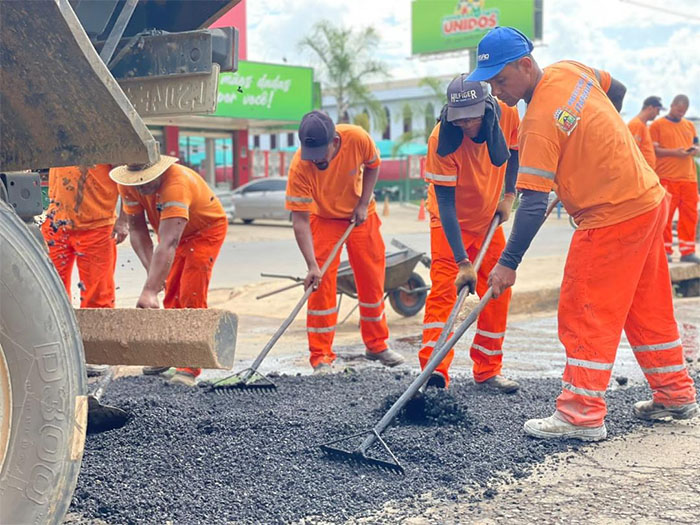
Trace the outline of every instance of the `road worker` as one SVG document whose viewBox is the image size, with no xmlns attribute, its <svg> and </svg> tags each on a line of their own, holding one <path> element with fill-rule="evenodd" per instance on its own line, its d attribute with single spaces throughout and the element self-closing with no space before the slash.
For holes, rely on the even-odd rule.
<svg viewBox="0 0 700 525">
<path fill-rule="evenodd" d="M 126 218 L 121 210 L 117 216 L 118 187 L 109 177 L 110 166 L 105 164 L 90 166 L 75 166 L 49 169 L 49 204 L 46 221 L 42 224 L 41 231 L 48 247 L 50 257 L 70 297 L 74 263 L 77 264 L 79 278 L 80 308 L 115 308 L 115 285 L 114 274 L 117 256 L 117 244 L 122 243 L 128 233 Z M 88 376 L 98 375 L 106 370 L 107 366 L 87 365 Z"/>
<path fill-rule="evenodd" d="M 361 335 L 366 348 L 365 357 L 391 367 L 404 362 L 403 356 L 387 347 L 388 330 L 384 308 L 385 248 L 379 229 L 381 224 L 376 209 L 373 193 L 380 165 L 379 153 L 371 137 L 359 126 L 343 124 L 335 125 L 328 115 L 319 111 L 312 111 L 304 116 L 299 127 L 300 148 L 291 160 L 286 198 L 287 209 L 291 210 L 295 238 L 309 270 L 304 281 L 305 288 L 312 286 L 315 291 L 310 295 L 307 307 L 307 329 L 311 365 L 317 374 L 329 372 L 336 356 L 332 349 L 338 313 L 336 301 L 336 279 L 340 256 L 340 250 L 322 277 L 320 269 L 352 221 L 356 225 L 347 240 L 346 246 L 358 293 Z"/>
<path fill-rule="evenodd" d="M 644 100 L 641 111 L 633 118 L 628 123 L 628 127 L 645 159 L 651 168 L 655 170 L 656 164 L 656 156 L 653 143 L 647 123 L 655 119 L 663 108 L 661 100 L 658 96 L 650 96 Z"/>
<path fill-rule="evenodd" d="M 49 194 L 50 202 L 46 219 L 41 229 L 49 249 L 49 255 L 70 297 L 73 266 L 77 262 L 80 281 L 80 308 L 113 308 L 115 303 L 115 290 L 114 273 L 116 262 L 116 246 L 126 238 L 128 231 L 125 215 L 116 212 L 119 193 L 117 186 L 109 177 L 110 165 L 102 164 L 93 166 L 76 166 L 49 169 Z"/>
<path fill-rule="evenodd" d="M 677 232 L 681 262 L 688 262 L 700 264 L 700 258 L 695 252 L 695 241 L 698 218 L 698 186 L 696 168 L 693 157 L 700 155 L 700 149 L 698 145 L 698 138 L 694 125 L 688 120 L 683 118 L 689 107 L 689 98 L 684 95 L 677 95 L 673 100 L 668 114 L 652 123 L 650 130 L 657 158 L 656 171 L 663 185 L 671 196 L 668 219 L 664 233 L 664 244 L 669 263 L 673 252 L 672 222 L 677 209 L 678 211 Z"/>
<path fill-rule="evenodd" d="M 499 214 L 501 223 L 508 219 L 513 205 L 518 162 L 517 144 L 518 112 L 489 95 L 487 83 L 466 81 L 466 75 L 459 75 L 447 87 L 447 104 L 429 138 L 425 178 L 430 184 L 427 205 L 430 214 L 431 262 L 431 290 L 426 303 L 423 333 L 423 345 L 419 353 L 420 367 L 425 368 L 456 299 L 457 290 L 464 286 L 482 296 L 487 289 L 487 279 L 505 246 L 505 239 L 501 226 L 496 230 L 477 275 L 473 263 L 495 214 Z M 507 393 L 518 391 L 518 383 L 501 375 L 502 349 L 510 300 L 510 290 L 506 290 L 499 298 L 489 302 L 479 317 L 476 332 L 470 350 L 476 384 Z M 455 351 L 451 350 L 427 382 L 429 386 L 447 387 L 449 380 L 448 370 Z"/>
<path fill-rule="evenodd" d="M 226 235 L 228 224 L 226 215 L 220 202 L 201 176 L 188 168 L 177 164 L 177 158 L 162 155 L 158 162 L 148 165 L 131 165 L 114 168 L 109 175 L 118 184 L 124 210 L 127 215 L 132 246 L 147 272 L 147 277 L 136 306 L 140 308 L 159 308 L 158 293 L 164 288 L 163 308 L 206 308 L 208 289 L 213 267 Z M 177 368 L 170 382 L 193 386 L 201 368 Z M 147 225 L 147 219 L 158 236 L 158 244 L 154 249 Z M 147 371 L 155 374 L 158 370 L 151 369 Z"/>
<path fill-rule="evenodd" d="M 469 80 L 488 80 L 494 95 L 513 107 L 521 98 L 529 105 L 519 128 L 519 173 L 517 187 L 523 193 L 507 246 L 488 279 L 496 298 L 515 283 L 516 269 L 544 219 L 549 193 L 556 183 L 559 198 L 578 225 L 571 242 L 560 293 L 558 321 L 560 339 L 565 348 L 567 359 L 561 391 L 552 417 L 528 420 L 523 427 L 528 434 L 540 438 L 571 438 L 594 441 L 607 437 L 605 395 L 623 328 L 653 392 L 653 400 L 637 402 L 632 409 L 637 417 L 651 421 L 668 418 L 689 419 L 699 414 L 694 384 L 687 371 L 673 309 L 671 282 L 662 238 L 668 212 L 668 199 L 659 179 L 645 160 L 614 106 L 620 107 L 625 88 L 612 78 L 607 95 L 599 80 L 600 72 L 576 62 L 562 61 L 541 70 L 531 55 L 533 44 L 515 28 L 499 27 L 489 32 L 479 43 L 477 67 Z"/>
</svg>

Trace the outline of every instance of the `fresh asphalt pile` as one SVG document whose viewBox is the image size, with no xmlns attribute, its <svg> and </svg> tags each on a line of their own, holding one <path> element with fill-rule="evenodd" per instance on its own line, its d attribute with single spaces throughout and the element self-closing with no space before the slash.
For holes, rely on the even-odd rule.
<svg viewBox="0 0 700 525">
<path fill-rule="evenodd" d="M 88 436 L 83 464 L 71 511 L 83 519 L 101 519 L 108 523 L 268 523 L 290 523 L 308 516 L 334 523 L 365 515 L 391 500 L 402 500 L 400 507 L 407 513 L 420 509 L 422 493 L 431 492 L 433 497 L 450 501 L 492 497 L 495 489 L 489 487 L 497 476 L 523 477 L 548 455 L 582 445 L 532 440 L 521 432 L 524 419 L 550 415 L 561 384 L 558 380 L 523 379 L 521 393 L 508 396 L 481 390 L 470 380 L 454 379 L 448 392 L 430 392 L 425 419 L 418 421 L 403 415 L 383 435 L 406 469 L 405 477 L 326 459 L 316 445 L 371 428 L 415 376 L 408 373 L 366 369 L 360 373 L 275 378 L 279 390 L 272 394 L 236 393 L 228 396 L 168 384 L 158 378 L 130 377 L 113 382 L 103 401 L 127 409 L 134 417 L 121 429 Z M 650 397 L 647 387 L 634 386 L 608 392 L 610 436 L 622 435 L 641 425 L 631 414 L 632 402 Z M 352 449 L 360 443 L 359 437 L 346 445 Z"/>
</svg>

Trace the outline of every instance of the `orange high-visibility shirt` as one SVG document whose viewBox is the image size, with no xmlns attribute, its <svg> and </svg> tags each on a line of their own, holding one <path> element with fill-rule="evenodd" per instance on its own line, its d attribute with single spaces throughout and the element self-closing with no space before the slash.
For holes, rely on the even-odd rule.
<svg viewBox="0 0 700 525">
<path fill-rule="evenodd" d="M 439 220 L 439 210 L 433 185 L 455 186 L 455 205 L 461 229 L 477 234 L 483 233 L 488 227 L 493 217 L 501 196 L 507 162 L 498 168 L 491 163 L 486 143 L 477 143 L 465 136 L 456 151 L 444 157 L 439 156 L 437 152 L 440 122 L 434 128 L 428 140 L 428 150 L 425 168 L 425 180 L 430 183 L 428 190 L 427 208 L 431 216 L 431 222 Z M 504 102 L 498 101 L 501 111 L 500 126 L 510 150 L 518 148 L 518 128 L 520 121 L 517 109 L 509 107 Z"/>
<path fill-rule="evenodd" d="M 558 194 L 567 211 L 582 229 L 598 228 L 619 223 L 642 214 L 656 207 L 666 195 L 659 179 L 643 157 L 629 130 L 596 79 L 595 70 L 576 62 L 562 61 L 545 68 L 543 76 L 535 89 L 519 130 L 520 160 L 517 188 L 548 192 L 556 185 Z"/>
<path fill-rule="evenodd" d="M 337 124 L 336 131 L 341 137 L 340 148 L 336 156 L 330 162 L 327 170 L 320 170 L 310 161 L 301 161 L 301 150 L 297 150 L 290 164 L 286 198 L 286 209 L 293 211 L 307 211 L 324 218 L 350 218 L 361 197 L 363 186 L 363 167 L 378 168 L 381 162 L 379 153 L 373 140 L 361 127 L 347 124 Z M 377 209 L 373 196 L 367 209 L 369 215 Z"/>
<path fill-rule="evenodd" d="M 163 180 L 157 192 L 150 195 L 142 195 L 135 186 L 118 185 L 122 199 L 124 210 L 127 214 L 136 215 L 145 211 L 149 221 L 157 233 L 161 220 L 180 217 L 188 221 L 181 238 L 183 238 L 198 232 L 218 222 L 227 220 L 225 212 L 219 200 L 201 176 L 193 170 L 175 163 L 160 176 Z"/>
<path fill-rule="evenodd" d="M 53 168 L 49 169 L 49 197 L 51 201 L 47 213 L 55 226 L 64 226 L 70 229 L 82 230 L 98 228 L 114 224 L 116 220 L 116 207 L 119 194 L 117 184 L 109 178 L 110 164 L 100 164 L 95 166 L 85 167 L 73 166 L 69 167 Z"/>
<path fill-rule="evenodd" d="M 656 157 L 653 143 L 649 129 L 649 127 L 637 117 L 635 117 L 628 122 L 628 127 L 639 148 L 650 167 L 655 168 L 656 164 Z"/>
<path fill-rule="evenodd" d="M 697 135 L 694 125 L 688 120 L 683 118 L 680 122 L 675 122 L 666 117 L 655 120 L 650 127 L 650 132 L 653 142 L 663 148 L 672 149 L 681 148 L 688 149 L 694 145 L 694 140 Z M 696 181 L 695 159 L 691 156 L 683 157 L 665 157 L 657 157 L 656 172 L 661 179 L 679 181 Z"/>
</svg>

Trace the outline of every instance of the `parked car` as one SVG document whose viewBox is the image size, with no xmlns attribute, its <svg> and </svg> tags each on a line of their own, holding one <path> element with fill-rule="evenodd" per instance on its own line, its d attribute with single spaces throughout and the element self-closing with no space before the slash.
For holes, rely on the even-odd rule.
<svg viewBox="0 0 700 525">
<path fill-rule="evenodd" d="M 249 224 L 258 219 L 290 220 L 291 214 L 285 207 L 285 199 L 287 178 L 266 178 L 252 181 L 240 187 L 233 191 L 233 203 L 235 207 L 235 217 L 242 220 L 245 224 Z"/>
<path fill-rule="evenodd" d="M 229 223 L 233 223 L 236 216 L 235 210 L 236 211 L 234 202 L 233 197 L 233 191 L 229 189 L 216 188 L 214 192 L 216 196 L 220 201 L 226 213 L 227 217 Z"/>
</svg>

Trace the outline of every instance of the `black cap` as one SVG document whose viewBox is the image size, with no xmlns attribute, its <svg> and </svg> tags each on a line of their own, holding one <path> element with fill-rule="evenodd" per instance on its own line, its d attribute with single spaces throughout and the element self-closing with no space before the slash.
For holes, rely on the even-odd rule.
<svg viewBox="0 0 700 525">
<path fill-rule="evenodd" d="M 328 151 L 328 147 L 335 135 L 335 126 L 328 114 L 315 110 L 303 116 L 299 128 L 299 137 L 301 144 L 301 159 L 313 161 L 324 159 Z"/>
<path fill-rule="evenodd" d="M 450 82 L 447 89 L 447 121 L 451 122 L 455 120 L 469 118 L 477 118 L 483 116 L 485 112 L 485 100 L 488 94 L 488 89 L 486 83 L 477 81 L 467 81 L 467 74 L 461 74 Z"/>
<path fill-rule="evenodd" d="M 660 97 L 656 96 L 648 96 L 643 102 L 643 107 L 653 106 L 665 111 L 667 109 L 665 108 L 664 108 Z"/>
</svg>

